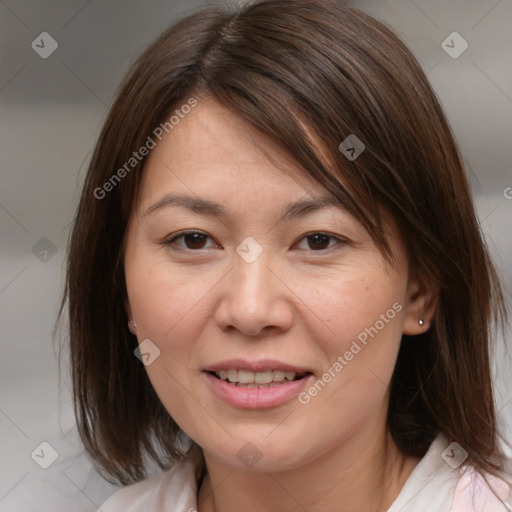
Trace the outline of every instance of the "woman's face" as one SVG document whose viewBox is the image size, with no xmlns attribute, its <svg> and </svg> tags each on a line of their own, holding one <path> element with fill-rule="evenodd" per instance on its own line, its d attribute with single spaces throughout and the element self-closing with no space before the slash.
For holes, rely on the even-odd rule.
<svg viewBox="0 0 512 512">
<path fill-rule="evenodd" d="M 291 157 L 236 116 L 211 100 L 204 100 L 179 122 L 148 156 L 138 203 L 129 221 L 126 244 L 125 267 L 128 296 L 127 313 L 136 322 L 137 336 L 149 378 L 164 406 L 180 427 L 208 453 L 232 467 L 274 471 L 297 467 L 363 433 L 369 438 L 385 426 L 390 382 L 403 332 L 417 334 L 418 296 L 416 284 L 409 279 L 406 251 L 393 222 L 387 217 L 390 244 L 396 258 L 396 269 L 387 264 L 360 223 L 340 206 L 303 204 L 327 195 L 327 190 L 299 170 Z"/>
</svg>

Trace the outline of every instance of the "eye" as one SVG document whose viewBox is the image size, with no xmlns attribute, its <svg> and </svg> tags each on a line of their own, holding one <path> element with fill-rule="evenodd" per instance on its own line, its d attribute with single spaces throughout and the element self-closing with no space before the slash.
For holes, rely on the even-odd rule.
<svg viewBox="0 0 512 512">
<path fill-rule="evenodd" d="M 339 245 L 345 245 L 346 241 L 338 237 L 326 233 L 316 232 L 305 234 L 305 236 L 300 240 L 301 243 L 304 239 L 308 246 L 305 250 L 309 249 L 317 252 L 332 248 L 332 245 L 330 245 L 330 241 L 335 241 Z"/>
<path fill-rule="evenodd" d="M 201 232 L 192 230 L 181 232 L 161 242 L 162 245 L 168 246 L 175 250 L 196 250 L 207 249 L 207 240 L 213 240 L 209 236 Z M 307 247 L 298 248 L 301 250 L 311 250 L 315 252 L 320 252 L 331 248 L 336 245 L 345 245 L 346 241 L 336 236 L 320 232 L 313 232 L 305 235 L 299 242 L 306 241 Z M 177 244 L 178 240 L 182 240 L 184 244 Z"/>
<path fill-rule="evenodd" d="M 178 245 L 177 246 L 176 250 L 190 250 L 205 249 L 205 241 L 208 239 L 212 239 L 207 235 L 198 231 L 185 231 L 177 234 L 163 241 L 161 245 L 169 246 L 173 249 L 176 248 L 172 246 Z M 185 247 L 176 243 L 179 239 L 183 239 Z"/>
</svg>

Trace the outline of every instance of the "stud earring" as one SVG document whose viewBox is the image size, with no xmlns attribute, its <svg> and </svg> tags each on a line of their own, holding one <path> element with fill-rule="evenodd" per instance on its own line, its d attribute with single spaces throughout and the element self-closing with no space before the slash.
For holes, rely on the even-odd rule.
<svg viewBox="0 0 512 512">
<path fill-rule="evenodd" d="M 128 323 L 128 327 L 131 333 L 135 335 L 136 333 L 136 325 L 134 321 L 132 320 L 131 319 Z"/>
<path fill-rule="evenodd" d="M 420 326 L 423 326 L 424 325 L 424 321 L 421 319 L 420 318 L 418 322 Z"/>
</svg>

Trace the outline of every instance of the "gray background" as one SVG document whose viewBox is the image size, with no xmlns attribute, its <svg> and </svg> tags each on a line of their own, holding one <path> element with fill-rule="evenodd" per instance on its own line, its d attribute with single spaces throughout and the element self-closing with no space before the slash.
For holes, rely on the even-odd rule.
<svg viewBox="0 0 512 512">
<path fill-rule="evenodd" d="M 92 0 L 30 1 L 0 0 L 0 158 L 0 511 L 94 511 L 115 489 L 94 473 L 82 450 L 76 432 L 66 366 L 67 352 L 63 353 L 63 380 L 58 384 L 58 362 L 51 336 L 63 283 L 64 259 L 72 218 L 89 158 L 109 105 L 123 74 L 146 45 L 179 15 L 187 14 L 206 2 Z M 512 0 L 408 0 L 374 1 L 353 2 L 390 25 L 418 57 L 445 109 L 464 154 L 482 227 L 501 273 L 509 303 L 512 289 L 512 240 L 510 226 L 512 214 L 512 73 L 510 52 L 512 48 Z M 496 373 L 496 398 L 508 439 L 512 438 L 512 400 L 511 363 L 505 356 L 503 334 L 498 342 Z M 58 43 L 58 48 L 47 60 L 40 57 L 30 45 L 43 32 L 48 32 Z M 43 469 L 30 457 L 43 441 L 49 443 L 59 455 L 49 469 Z M 441 43 L 455 30 L 468 42 L 468 49 L 456 59 L 447 54 Z M 459 40 L 453 43 L 453 52 L 461 48 Z"/>
</svg>

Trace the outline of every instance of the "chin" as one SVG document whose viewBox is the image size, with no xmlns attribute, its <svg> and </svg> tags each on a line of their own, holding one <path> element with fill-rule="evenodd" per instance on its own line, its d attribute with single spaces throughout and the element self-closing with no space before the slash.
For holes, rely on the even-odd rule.
<svg viewBox="0 0 512 512">
<path fill-rule="evenodd" d="M 253 471 L 258 473 L 271 472 L 279 472 L 291 470 L 299 467 L 306 463 L 308 459 L 306 448 L 300 443 L 290 443 L 289 435 L 285 440 L 282 436 L 271 440 L 265 437 L 268 433 L 268 431 L 260 437 L 254 435 L 250 441 L 246 433 L 244 439 L 240 439 L 231 443 L 227 446 L 220 448 L 217 446 L 212 449 L 207 451 L 224 464 L 233 468 L 239 471 Z"/>
</svg>

